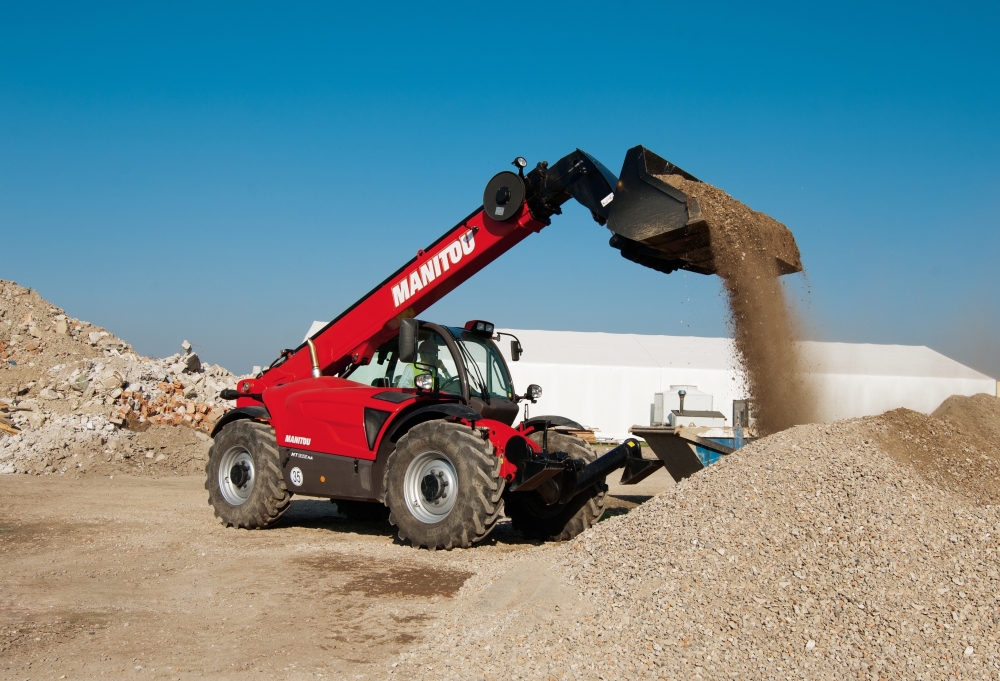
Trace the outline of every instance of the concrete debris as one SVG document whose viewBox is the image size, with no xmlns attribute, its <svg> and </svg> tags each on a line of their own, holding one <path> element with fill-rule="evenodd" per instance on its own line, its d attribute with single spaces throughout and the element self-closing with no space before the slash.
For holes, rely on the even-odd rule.
<svg viewBox="0 0 1000 681">
<path fill-rule="evenodd" d="M 222 389 L 234 387 L 239 378 L 219 365 L 204 364 L 186 339 L 181 345 L 181 352 L 163 359 L 140 357 L 130 345 L 103 329 L 70 317 L 33 291 L 0 279 L 0 396 L 9 410 L 9 426 L 23 430 L 19 437 L 4 433 L 0 443 L 6 458 L 0 468 L 22 470 L 18 461 L 33 460 L 33 446 L 44 451 L 66 433 L 70 422 L 75 429 L 82 419 L 118 430 L 144 430 L 157 425 L 186 426 L 205 433 L 233 404 L 217 397 Z"/>
<path fill-rule="evenodd" d="M 56 416 L 43 425 L 0 438 L 0 474 L 65 475 L 76 477 L 90 473 L 105 475 L 124 471 L 134 475 L 162 475 L 177 472 L 188 474 L 203 472 L 210 439 L 204 434 L 187 428 L 155 426 L 141 432 L 120 429 L 108 417 L 100 414 Z"/>
<path fill-rule="evenodd" d="M 189 353 L 182 359 L 185 367 L 185 371 L 189 373 L 198 373 L 201 368 L 201 363 L 197 354 L 193 353 Z"/>
</svg>

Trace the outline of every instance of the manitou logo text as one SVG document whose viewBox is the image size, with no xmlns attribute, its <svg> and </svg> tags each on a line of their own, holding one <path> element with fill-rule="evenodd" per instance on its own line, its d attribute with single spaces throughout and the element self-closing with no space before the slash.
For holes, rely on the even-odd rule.
<svg viewBox="0 0 1000 681">
<path fill-rule="evenodd" d="M 463 257 L 472 253 L 475 247 L 474 232 L 470 230 L 460 237 L 449 244 L 438 253 L 432 256 L 391 288 L 395 307 L 399 307 L 419 291 L 449 270 L 452 265 L 457 265 Z"/>
<path fill-rule="evenodd" d="M 306 446 L 310 445 L 312 439 L 304 437 L 291 435 L 286 435 L 285 440 L 286 444 L 296 444 Z"/>
</svg>

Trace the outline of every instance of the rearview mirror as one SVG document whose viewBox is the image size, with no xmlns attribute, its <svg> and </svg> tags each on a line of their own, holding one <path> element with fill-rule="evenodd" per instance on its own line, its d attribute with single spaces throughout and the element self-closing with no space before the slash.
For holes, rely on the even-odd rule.
<svg viewBox="0 0 1000 681">
<path fill-rule="evenodd" d="M 399 361 L 406 363 L 413 363 L 416 359 L 417 352 L 418 320 L 411 318 L 407 318 L 400 321 L 399 340 Z"/>
<path fill-rule="evenodd" d="M 511 357 L 513 362 L 519 361 L 521 355 L 523 351 L 519 341 L 515 339 L 511 341 Z"/>
</svg>

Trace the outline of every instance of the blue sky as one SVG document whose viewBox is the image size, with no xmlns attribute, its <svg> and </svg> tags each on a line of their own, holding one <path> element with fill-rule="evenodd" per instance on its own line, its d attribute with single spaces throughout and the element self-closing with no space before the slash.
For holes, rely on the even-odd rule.
<svg viewBox="0 0 1000 681">
<path fill-rule="evenodd" d="M 995 377 L 1000 375 L 1000 72 L 1000 4 L 922 3 L 665 3 L 347 4 L 319 3 L 61 4 L 0 2 L 0 277 L 32 287 L 76 316 L 110 328 L 145 354 L 170 355 L 185 338 L 201 347 L 203 358 L 243 372 L 299 342 L 312 319 L 330 319 L 480 204 L 484 184 L 516 155 L 552 162 L 579 146 L 617 172 L 626 149 L 639 143 L 790 226 L 799 241 L 808 275 L 786 278 L 811 338 L 928 345 Z M 573 205 L 547 229 L 521 244 L 422 316 L 449 323 L 482 317 L 508 327 L 718 336 L 726 333 L 718 279 L 690 274 L 662 275 L 629 263 L 607 246 L 608 232 Z"/>
</svg>

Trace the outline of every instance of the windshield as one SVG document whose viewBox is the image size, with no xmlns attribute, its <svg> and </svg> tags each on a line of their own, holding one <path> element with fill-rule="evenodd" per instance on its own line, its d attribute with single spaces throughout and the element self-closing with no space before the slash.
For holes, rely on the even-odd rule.
<svg viewBox="0 0 1000 681">
<path fill-rule="evenodd" d="M 480 397 L 488 401 L 490 397 L 514 399 L 513 387 L 506 371 L 506 367 L 490 339 L 475 335 L 458 328 L 450 328 L 462 351 L 464 361 L 468 366 L 468 375 L 470 395 Z"/>
<path fill-rule="evenodd" d="M 422 327 L 418 334 L 418 354 L 417 361 L 413 363 L 403 363 L 398 360 L 398 336 L 381 345 L 369 364 L 356 367 L 349 372 L 346 378 L 365 385 L 381 387 L 389 387 L 414 388 L 414 377 L 423 374 L 435 373 L 437 391 L 461 396 L 461 382 L 454 359 L 443 338 L 435 331 Z"/>
</svg>

